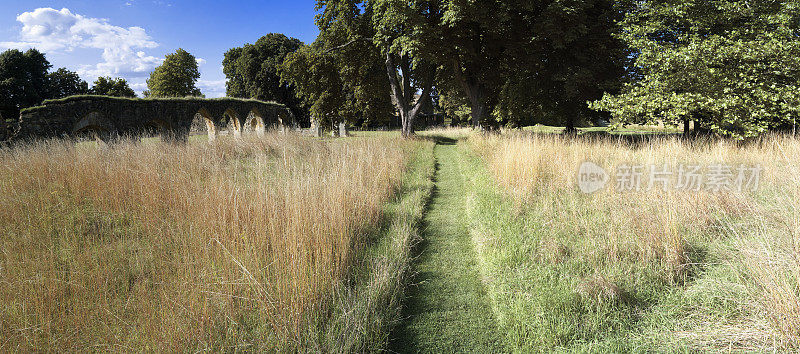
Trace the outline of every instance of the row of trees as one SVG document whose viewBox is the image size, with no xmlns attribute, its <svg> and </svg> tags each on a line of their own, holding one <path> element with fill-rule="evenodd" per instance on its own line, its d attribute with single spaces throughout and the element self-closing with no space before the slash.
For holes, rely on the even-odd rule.
<svg viewBox="0 0 800 354">
<path fill-rule="evenodd" d="M 330 123 L 344 120 L 358 124 L 384 124 L 398 114 L 406 137 L 413 134 L 414 121 L 433 96 L 436 105 L 451 115 L 467 116 L 471 124 L 488 128 L 540 124 L 565 125 L 570 132 L 577 126 L 601 119 L 623 124 L 661 122 L 678 125 L 694 121 L 697 128 L 739 138 L 751 137 L 773 129 L 794 129 L 800 110 L 800 4 L 795 0 L 469 0 L 318 0 L 316 23 L 320 31 L 317 40 L 307 45 L 281 34 L 268 34 L 254 43 L 227 50 L 223 63 L 228 96 L 277 101 L 288 105 L 299 119 L 309 118 Z M 50 65 L 41 53 L 34 50 L 24 53 L 12 50 L 0 56 L 0 98 L 8 110 L 38 104 L 41 100 L 86 92 L 113 95 L 133 95 L 123 79 L 99 78 L 92 89 L 74 73 L 62 68 L 49 74 Z M 202 96 L 195 84 L 199 76 L 196 58 L 180 48 L 150 75 L 146 97 Z"/>
<path fill-rule="evenodd" d="M 270 83 L 274 88 L 277 76 L 286 92 L 294 91 L 314 117 L 321 120 L 373 120 L 399 113 L 405 136 L 413 134 L 413 122 L 429 96 L 434 92 L 440 107 L 452 115 L 468 114 L 473 125 L 493 128 L 501 124 L 515 126 L 539 123 L 565 125 L 568 131 L 578 125 L 602 119 L 621 124 L 663 123 L 688 126 L 692 120 L 698 129 L 738 138 L 751 137 L 770 130 L 794 128 L 800 109 L 800 4 L 793 0 L 695 0 L 679 1 L 657 0 L 504 0 L 413 0 L 402 2 L 387 0 L 317 0 L 319 36 L 314 43 L 298 47 L 296 40 L 270 34 L 252 46 L 232 49 L 228 58 L 229 95 L 255 95 L 238 87 Z M 264 51 L 270 60 L 243 52 L 254 51 L 272 41 L 291 41 L 293 45 L 280 47 L 284 51 Z M 269 79 L 257 77 L 258 62 Z"/>
<path fill-rule="evenodd" d="M 631 5 L 624 2 L 604 0 L 569 1 L 500 1 L 414 0 L 403 3 L 389 0 L 320 0 L 317 4 L 320 35 L 314 43 L 288 55 L 280 70 L 283 79 L 293 85 L 316 117 L 347 118 L 350 113 L 372 111 L 370 115 L 398 111 L 405 136 L 413 134 L 413 123 L 432 92 L 436 92 L 444 109 L 469 111 L 472 125 L 492 128 L 500 124 L 519 125 L 545 121 L 573 128 L 577 124 L 600 115 L 587 106 L 585 102 L 600 99 L 604 92 L 619 90 L 629 57 L 623 42 L 613 35 L 618 32 L 617 24 Z"/>
<path fill-rule="evenodd" d="M 50 71 L 52 66 L 43 54 L 34 49 L 24 52 L 17 50 L 8 50 L 0 54 L 0 109 L 0 113 L 7 118 L 16 117 L 20 109 L 36 105 L 47 99 L 61 98 L 73 95 L 88 94 L 105 95 L 123 97 L 134 97 L 135 93 L 123 78 L 98 77 L 90 89 L 87 82 L 81 79 L 78 74 L 65 68 L 60 68 L 54 71 Z"/>
<path fill-rule="evenodd" d="M 0 114 L 9 119 L 15 119 L 21 109 L 37 105 L 45 100 L 85 94 L 121 97 L 136 97 L 136 94 L 124 78 L 99 77 L 91 87 L 76 73 L 63 67 L 51 72 L 52 66 L 43 54 L 34 48 L 24 52 L 12 49 L 0 54 Z M 144 92 L 144 97 L 170 97 L 203 96 L 196 86 L 196 81 L 200 76 L 197 62 L 194 56 L 182 49 L 178 49 L 175 53 L 167 55 L 163 63 L 153 71 L 147 81 L 148 90 Z"/>
</svg>

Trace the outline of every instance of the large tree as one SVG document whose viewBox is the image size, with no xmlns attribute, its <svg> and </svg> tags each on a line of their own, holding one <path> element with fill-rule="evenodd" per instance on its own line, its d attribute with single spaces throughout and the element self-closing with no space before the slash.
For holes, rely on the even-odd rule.
<svg viewBox="0 0 800 354">
<path fill-rule="evenodd" d="M 232 48 L 225 53 L 223 63 L 223 71 L 227 77 L 226 92 L 229 97 L 252 98 L 267 101 L 274 101 L 284 104 L 290 108 L 298 119 L 302 119 L 305 115 L 300 101 L 296 96 L 293 86 L 287 82 L 281 82 L 277 67 L 282 64 L 287 54 L 294 52 L 302 46 L 302 42 L 297 39 L 288 37 L 282 34 L 270 33 L 260 38 L 253 44 L 246 44 L 242 47 Z"/>
<path fill-rule="evenodd" d="M 404 5 L 386 0 L 318 0 L 317 5 L 317 22 L 320 32 L 316 42 L 306 50 L 288 58 L 287 64 L 311 68 L 333 86 L 326 87 L 327 92 L 317 90 L 314 99 L 319 107 L 329 107 L 336 101 L 352 103 L 351 107 L 366 107 L 375 114 L 384 112 L 387 102 L 393 103 L 401 119 L 403 137 L 413 135 L 413 122 L 432 89 L 435 67 L 415 56 L 417 50 L 413 27 L 405 24 L 427 19 L 432 14 L 424 1 L 413 1 Z M 300 74 L 296 69 L 288 66 L 286 72 Z M 342 95 L 333 91 L 343 89 Z M 382 76 L 378 81 L 375 76 Z"/>
<path fill-rule="evenodd" d="M 34 48 L 24 52 L 13 49 L 0 53 L 0 111 L 4 117 L 17 117 L 20 109 L 40 104 L 43 100 L 48 98 L 49 92 L 48 81 L 48 71 L 51 65 L 43 54 Z"/>
<path fill-rule="evenodd" d="M 442 17 L 442 10 L 437 1 L 416 0 L 403 3 L 392 0 L 375 0 L 371 3 L 374 8 L 372 23 L 375 31 L 374 44 L 385 58 L 385 66 L 391 90 L 391 97 L 400 115 L 403 136 L 408 137 L 414 133 L 414 122 L 425 104 L 429 102 L 437 70 L 436 65 L 424 54 L 441 44 L 438 40 L 439 36 L 436 25 Z"/>
<path fill-rule="evenodd" d="M 613 37 L 617 22 L 628 6 L 626 1 L 599 0 L 563 1 L 545 0 L 473 0 L 441 0 L 439 7 L 445 9 L 439 26 L 440 39 L 423 54 L 429 55 L 442 69 L 436 84 L 446 96 L 460 95 L 468 104 L 473 125 L 496 125 L 499 120 L 514 124 L 533 123 L 546 119 L 570 126 L 574 125 L 578 116 L 590 114 L 585 101 L 597 99 L 607 90 L 613 90 L 623 76 L 626 54 L 623 43 Z"/>
<path fill-rule="evenodd" d="M 135 91 L 129 86 L 127 81 L 123 78 L 100 77 L 93 83 L 93 87 L 89 91 L 90 94 L 118 97 L 136 97 Z"/>
<path fill-rule="evenodd" d="M 86 81 L 82 80 L 78 74 L 65 68 L 59 68 L 59 69 L 48 74 L 48 98 L 56 99 L 76 95 L 86 94 L 88 91 L 88 85 Z"/>
<path fill-rule="evenodd" d="M 497 101 L 497 95 L 503 79 L 503 61 L 509 38 L 506 30 L 512 25 L 519 27 L 512 15 L 505 11 L 501 1 L 487 0 L 464 1 L 460 0 L 439 0 L 439 7 L 445 9 L 440 21 L 434 25 L 440 30 L 442 40 L 437 42 L 438 46 L 430 48 L 425 54 L 429 56 L 444 70 L 439 77 L 438 84 L 443 92 L 451 96 L 461 95 L 469 105 L 472 125 L 492 124 L 488 120 L 489 114 Z"/>
<path fill-rule="evenodd" d="M 567 131 L 574 132 L 577 124 L 585 124 L 605 117 L 587 106 L 587 102 L 599 99 L 607 92 L 617 93 L 626 75 L 625 67 L 629 64 L 629 52 L 624 43 L 615 36 L 619 29 L 618 23 L 631 6 L 629 1 L 597 0 L 559 2 L 553 1 L 505 1 L 503 12 L 514 14 L 504 35 L 506 44 L 502 62 L 503 82 L 497 98 L 497 105 L 494 111 L 496 117 L 514 125 L 543 123 L 566 126 Z"/>
<path fill-rule="evenodd" d="M 202 96 L 200 90 L 196 87 L 196 83 L 200 76 L 197 60 L 195 56 L 180 48 L 174 53 L 166 55 L 164 62 L 153 71 L 147 81 L 148 90 L 145 94 L 149 97 L 175 97 Z"/>
<path fill-rule="evenodd" d="M 304 105 L 309 109 L 313 123 L 331 125 L 338 121 L 351 119 L 354 112 L 352 108 L 353 103 L 348 101 L 348 89 L 339 73 L 339 67 L 336 62 L 336 57 L 323 53 L 325 47 L 318 41 L 311 45 L 302 47 L 295 52 L 288 54 L 280 68 L 280 73 L 283 81 L 295 87 L 296 93 L 302 100 Z"/>
<path fill-rule="evenodd" d="M 282 78 L 294 84 L 298 94 L 308 106 L 315 119 L 327 123 L 346 120 L 352 123 L 369 124 L 386 124 L 393 113 L 389 82 L 386 70 L 385 57 L 379 48 L 374 45 L 372 38 L 375 32 L 373 21 L 373 9 L 371 4 L 358 1 L 342 0 L 344 1 L 318 1 L 318 9 L 320 13 L 316 20 L 321 33 L 314 43 L 288 55 L 280 70 Z"/>
<path fill-rule="evenodd" d="M 638 2 L 638 7 L 628 15 L 622 24 L 621 38 L 635 50 L 635 71 L 639 79 L 627 85 L 621 94 L 606 96 L 592 107 L 609 112 L 621 123 L 651 123 L 657 121 L 679 125 L 694 120 L 699 128 L 738 138 L 755 136 L 770 129 L 794 125 L 800 111 L 800 8 L 795 1 L 743 0 L 700 0 L 676 1 L 651 0 Z"/>
</svg>

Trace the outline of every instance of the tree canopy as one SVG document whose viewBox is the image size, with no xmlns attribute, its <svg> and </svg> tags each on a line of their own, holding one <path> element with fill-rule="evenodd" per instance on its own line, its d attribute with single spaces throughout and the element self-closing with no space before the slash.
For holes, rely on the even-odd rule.
<svg viewBox="0 0 800 354">
<path fill-rule="evenodd" d="M 761 134 L 771 129 L 794 124 L 800 109 L 800 8 L 795 1 L 691 0 L 682 2 L 653 0 L 642 2 L 623 21 L 620 36 L 634 51 L 636 80 L 626 85 L 622 93 L 606 95 L 603 99 L 593 104 L 594 108 L 610 112 L 619 124 L 663 122 L 677 124 L 694 120 L 697 127 L 737 138 L 745 138 Z"/>
<path fill-rule="evenodd" d="M 414 42 L 410 33 L 412 26 L 405 26 L 403 22 L 424 19 L 428 13 L 422 3 L 399 4 L 391 1 L 321 0 L 317 2 L 317 23 L 320 33 L 315 43 L 288 57 L 282 68 L 283 78 L 295 84 L 317 119 L 331 120 L 348 119 L 374 122 L 390 120 L 394 111 L 399 113 L 404 137 L 412 134 L 414 119 L 432 91 L 435 67 L 412 57 Z"/>
<path fill-rule="evenodd" d="M 406 136 L 413 132 L 413 120 L 434 89 L 440 93 L 450 112 L 469 112 L 473 125 L 495 126 L 499 123 L 521 124 L 559 118 L 559 122 L 572 126 L 582 117 L 586 120 L 597 113 L 588 109 L 586 102 L 600 98 L 604 92 L 616 92 L 625 73 L 626 53 L 623 42 L 613 36 L 617 23 L 627 9 L 627 3 L 609 0 L 574 1 L 418 0 L 403 2 L 388 0 L 320 0 L 317 22 L 320 32 L 316 49 L 327 56 L 345 52 L 346 60 L 306 56 L 330 63 L 328 69 L 337 71 L 340 75 L 382 62 L 392 102 L 399 113 Z M 334 97 L 320 92 L 316 98 Z"/>
<path fill-rule="evenodd" d="M 97 95 L 101 95 L 117 97 L 136 97 L 136 94 L 125 79 L 121 78 L 100 77 L 93 83 L 93 87 L 89 91 L 90 94 Z"/>
<path fill-rule="evenodd" d="M 148 90 L 145 96 L 154 97 L 173 97 L 202 96 L 201 91 L 196 87 L 196 83 L 200 76 L 197 60 L 195 56 L 180 48 L 174 53 L 166 55 L 164 62 L 153 71 L 147 81 Z"/>
<path fill-rule="evenodd" d="M 394 111 L 389 94 L 389 88 L 384 61 L 381 53 L 372 43 L 371 37 L 374 32 L 372 25 L 372 8 L 364 8 L 364 3 L 353 1 L 319 1 L 318 8 L 322 13 L 316 18 L 320 33 L 315 43 L 303 47 L 287 56 L 280 68 L 281 79 L 293 84 L 299 97 L 301 97 L 315 119 L 322 123 L 331 123 L 344 120 L 354 124 L 387 124 Z"/>
<path fill-rule="evenodd" d="M 282 34 L 270 33 L 260 38 L 253 44 L 246 44 L 242 47 L 232 48 L 225 53 L 223 63 L 223 71 L 227 77 L 226 90 L 227 96 L 241 98 L 252 98 L 267 101 L 275 101 L 287 105 L 293 112 L 296 118 L 302 119 L 305 115 L 301 106 L 301 100 L 297 98 L 293 85 L 280 79 L 278 68 L 284 61 L 287 55 L 298 50 L 303 45 L 300 40 L 288 37 Z"/>
<path fill-rule="evenodd" d="M 44 54 L 33 48 L 24 52 L 13 49 L 0 53 L 0 107 L 3 117 L 16 117 L 20 109 L 36 105 L 47 99 L 50 92 L 48 74 L 51 65 Z"/>
<path fill-rule="evenodd" d="M 76 72 L 70 71 L 65 68 L 59 68 L 59 69 L 47 75 L 48 81 L 48 98 L 54 99 L 67 97 L 74 95 L 79 95 L 88 93 L 88 85 L 86 81 L 82 80 Z"/>
</svg>

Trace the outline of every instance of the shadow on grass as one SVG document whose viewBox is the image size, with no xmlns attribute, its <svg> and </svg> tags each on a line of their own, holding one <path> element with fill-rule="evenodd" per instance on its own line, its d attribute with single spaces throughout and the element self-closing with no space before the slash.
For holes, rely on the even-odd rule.
<svg viewBox="0 0 800 354">
<path fill-rule="evenodd" d="M 459 140 L 452 138 L 440 135 L 417 135 L 416 138 L 431 141 L 437 144 L 442 145 L 456 145 Z M 436 169 L 438 172 L 438 161 L 437 163 Z"/>
<path fill-rule="evenodd" d="M 402 323 L 408 319 L 423 311 L 424 305 L 416 300 L 420 298 L 420 288 L 418 285 L 427 282 L 432 278 L 430 272 L 421 272 L 416 269 L 416 265 L 418 261 L 424 255 L 429 243 L 428 238 L 429 223 L 424 216 L 417 227 L 420 232 L 420 239 L 412 246 L 411 253 L 411 262 L 412 266 L 406 293 L 404 297 L 400 320 L 401 322 L 394 326 L 389 339 L 388 352 L 393 353 L 413 353 L 420 352 L 422 348 L 418 348 L 414 333 Z M 427 214 L 432 201 L 439 196 L 440 192 L 438 186 L 438 173 L 440 169 L 440 164 L 437 159 L 434 163 L 434 173 L 432 179 L 433 184 L 428 199 L 426 200 L 423 215 Z M 441 138 L 449 145 L 455 145 L 456 140 L 442 137 L 423 137 L 434 141 L 438 144 L 437 138 Z"/>
</svg>

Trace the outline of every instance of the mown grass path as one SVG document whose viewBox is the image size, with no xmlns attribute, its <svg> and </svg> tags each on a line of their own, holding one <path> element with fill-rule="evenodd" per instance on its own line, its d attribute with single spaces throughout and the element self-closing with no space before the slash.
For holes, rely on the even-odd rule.
<svg viewBox="0 0 800 354">
<path fill-rule="evenodd" d="M 441 138 L 434 150 L 437 163 L 435 185 L 429 207 L 423 221 L 423 239 L 415 251 L 417 258 L 414 267 L 415 272 L 404 309 L 404 320 L 395 331 L 390 350 L 394 352 L 479 352 L 486 353 L 502 351 L 501 342 L 486 292 L 477 269 L 475 252 L 467 225 L 465 211 L 465 198 L 459 152 L 455 141 Z"/>
</svg>

